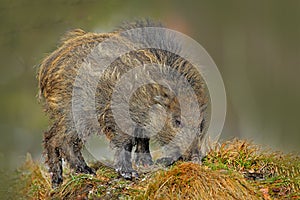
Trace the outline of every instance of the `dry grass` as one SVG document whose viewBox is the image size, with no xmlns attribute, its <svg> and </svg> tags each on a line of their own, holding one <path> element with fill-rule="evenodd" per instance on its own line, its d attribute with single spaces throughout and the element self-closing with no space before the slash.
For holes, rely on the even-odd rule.
<svg viewBox="0 0 300 200">
<path fill-rule="evenodd" d="M 279 152 L 271 152 L 269 153 L 261 151 L 259 147 L 248 142 L 240 140 L 235 140 L 226 142 L 209 153 L 204 162 L 204 164 L 213 169 L 221 169 L 232 170 L 241 173 L 249 182 L 263 193 L 265 197 L 269 196 L 275 198 L 300 199 L 300 157 L 295 155 L 290 154 L 286 155 Z"/>
<path fill-rule="evenodd" d="M 144 197 L 148 199 L 200 199 L 204 200 L 219 199 L 258 199 L 259 195 L 251 185 L 238 173 L 229 173 L 224 170 L 213 171 L 206 166 L 201 166 L 197 164 L 189 163 L 179 163 L 168 170 L 159 172 L 155 176 L 151 178 Z"/>
<path fill-rule="evenodd" d="M 169 168 L 159 170 L 154 172 L 142 174 L 138 180 L 132 181 L 126 181 L 118 176 L 114 170 L 101 166 L 94 166 L 98 169 L 96 176 L 81 174 L 74 174 L 67 171 L 64 175 L 64 184 L 55 190 L 51 189 L 49 176 L 43 164 L 34 162 L 29 155 L 26 162 L 18 171 L 18 177 L 15 181 L 14 187 L 18 194 L 20 199 L 204 199 L 300 199 L 300 158 L 293 155 L 286 155 L 279 153 L 265 153 L 260 151 L 258 147 L 245 141 L 238 140 L 234 140 L 224 143 L 209 153 L 201 165 L 188 162 L 179 162 Z"/>
</svg>

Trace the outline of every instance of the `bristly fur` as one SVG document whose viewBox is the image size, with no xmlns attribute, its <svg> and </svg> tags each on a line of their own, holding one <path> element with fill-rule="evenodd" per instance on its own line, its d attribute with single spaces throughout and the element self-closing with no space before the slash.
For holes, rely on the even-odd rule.
<svg viewBox="0 0 300 200">
<path fill-rule="evenodd" d="M 150 19 L 136 19 L 138 20 L 130 21 L 125 21 L 118 26 L 114 30 L 117 32 L 138 28 L 153 27 L 163 27 L 162 23 L 155 21 L 154 21 Z"/>
<path fill-rule="evenodd" d="M 156 83 L 145 85 L 139 88 L 132 95 L 129 108 L 132 120 L 137 124 L 134 131 L 133 135 L 126 134 L 116 124 L 111 107 L 111 100 L 115 85 L 125 73 L 134 68 L 148 64 L 158 64 L 162 73 L 169 73 L 163 66 L 169 66 L 180 74 L 180 78 L 186 79 L 193 89 L 197 97 L 198 104 L 201 110 L 201 117 L 197 139 L 189 146 L 188 151 L 183 152 L 182 147 L 173 145 L 170 154 L 170 158 L 159 160 L 163 163 L 170 164 L 175 161 L 173 156 L 181 155 L 182 159 L 189 160 L 196 159 L 201 160 L 203 154 L 201 145 L 205 139 L 206 133 L 205 128 L 208 122 L 206 116 L 209 99 L 206 86 L 201 76 L 195 67 L 178 55 L 159 49 L 141 49 L 141 50 L 129 52 L 115 60 L 104 72 L 98 83 L 95 96 L 96 109 L 99 125 L 97 133 L 104 133 L 116 150 L 115 161 L 115 167 L 124 178 L 130 179 L 137 175 L 131 165 L 131 152 L 135 145 L 135 163 L 139 165 L 149 165 L 153 163 L 149 148 L 150 133 L 156 131 L 156 123 L 162 120 L 159 115 L 154 119 L 150 119 L 148 112 L 151 107 L 156 104 L 160 105 L 167 113 L 165 124 L 153 139 L 157 141 L 162 145 L 171 144 L 175 134 L 187 134 L 180 132 L 180 116 L 181 112 L 177 94 L 186 90 L 175 84 L 176 91 L 173 91 Z M 151 21 L 147 20 L 133 23 L 127 23 L 111 33 L 90 33 L 79 29 L 69 32 L 64 36 L 60 47 L 44 59 L 39 68 L 38 77 L 40 97 L 43 101 L 45 110 L 53 122 L 51 128 L 44 133 L 44 147 L 46 159 L 52 179 L 52 184 L 54 188 L 62 183 L 62 159 L 65 159 L 76 172 L 93 174 L 94 172 L 85 162 L 81 152 L 84 141 L 89 135 L 95 132 L 88 129 L 82 133 L 78 133 L 75 127 L 72 114 L 72 98 L 75 79 L 84 60 L 98 44 L 109 38 L 114 38 L 127 45 L 131 45 L 122 39 L 121 32 L 134 28 L 153 27 L 162 26 Z M 176 40 L 173 44 L 160 44 L 163 45 L 171 45 L 177 48 Z M 191 100 L 186 95 L 186 104 Z"/>
</svg>

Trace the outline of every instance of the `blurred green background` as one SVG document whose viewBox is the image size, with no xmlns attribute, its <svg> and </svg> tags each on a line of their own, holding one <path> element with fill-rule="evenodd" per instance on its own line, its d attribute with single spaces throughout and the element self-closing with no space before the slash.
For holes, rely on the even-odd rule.
<svg viewBox="0 0 300 200">
<path fill-rule="evenodd" d="M 45 56 L 56 48 L 60 37 L 67 31 L 74 28 L 81 28 L 88 31 L 109 31 L 122 21 L 148 17 L 159 20 L 169 27 L 187 34 L 199 42 L 209 53 L 216 63 L 224 79 L 228 100 L 228 109 L 226 122 L 221 139 L 228 139 L 235 137 L 250 139 L 257 143 L 285 152 L 300 152 L 300 91 L 300 1 L 296 0 L 283 1 L 279 0 L 235 1 L 230 0 L 224 1 L 172 1 L 106 0 L 48 0 L 16 1 L 0 0 L 0 54 L 1 58 L 0 75 L 0 130 L 1 134 L 0 145 L 0 167 L 16 166 L 22 162 L 28 151 L 37 159 L 41 159 L 42 143 L 42 134 L 48 125 L 48 120 L 37 100 L 36 96 L 37 92 L 36 67 Z"/>
</svg>

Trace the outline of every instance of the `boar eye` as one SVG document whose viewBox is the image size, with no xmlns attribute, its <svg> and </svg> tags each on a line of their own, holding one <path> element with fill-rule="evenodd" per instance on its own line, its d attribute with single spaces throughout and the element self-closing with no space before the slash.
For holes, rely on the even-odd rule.
<svg viewBox="0 0 300 200">
<path fill-rule="evenodd" d="M 203 119 L 200 124 L 199 129 L 200 127 L 200 132 L 203 132 L 205 124 L 205 120 Z"/>
<path fill-rule="evenodd" d="M 183 124 L 180 119 L 175 119 L 174 122 L 174 126 L 177 127 L 182 127 Z"/>
</svg>

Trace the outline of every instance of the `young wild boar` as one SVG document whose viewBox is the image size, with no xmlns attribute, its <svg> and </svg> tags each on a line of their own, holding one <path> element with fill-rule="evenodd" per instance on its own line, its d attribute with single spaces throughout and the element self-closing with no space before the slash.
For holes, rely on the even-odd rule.
<svg viewBox="0 0 300 200">
<path fill-rule="evenodd" d="M 209 105 L 209 100 L 207 88 L 200 74 L 194 66 L 180 56 L 162 49 L 147 48 L 128 52 L 119 57 L 107 67 L 98 81 L 95 93 L 95 106 L 98 123 L 98 130 L 96 134 L 105 134 L 115 151 L 115 168 L 124 178 L 129 179 L 138 175 L 132 166 L 131 152 L 135 146 L 135 155 L 134 160 L 135 164 L 145 166 L 153 164 L 149 148 L 149 140 L 152 139 L 165 148 L 168 153 L 166 157 L 158 159 L 157 163 L 169 165 L 178 159 L 200 161 L 203 156 L 203 143 L 206 137 L 207 118 Z M 62 159 L 68 162 L 70 166 L 76 172 L 94 174 L 94 170 L 87 165 L 81 153 L 82 146 L 89 135 L 96 133 L 92 130 L 87 129 L 80 134 L 75 125 L 72 110 L 72 101 L 75 81 L 80 68 L 93 49 L 102 42 L 113 37 L 125 42 L 120 33 L 134 28 L 157 27 L 158 25 L 148 21 L 139 21 L 132 24 L 128 24 L 110 33 L 90 33 L 80 30 L 76 30 L 69 33 L 64 38 L 58 49 L 45 58 L 40 65 L 38 74 L 39 90 L 39 96 L 43 100 L 45 109 L 52 121 L 52 127 L 44 133 L 44 150 L 52 181 L 52 186 L 57 188 L 62 182 Z M 129 133 L 121 129 L 116 122 L 112 107 L 112 99 L 115 88 L 121 77 L 130 71 L 144 65 L 143 79 L 150 80 L 149 84 L 142 85 L 131 94 L 129 102 L 129 120 L 133 121 L 135 125 L 133 132 Z M 199 110 L 198 117 L 195 117 L 196 121 L 190 117 L 182 115 L 184 110 Z M 186 83 L 191 87 L 196 98 L 195 103 L 185 87 Z M 135 83 L 135 76 L 126 83 L 131 88 Z M 157 80 L 158 76 L 167 84 L 160 84 Z M 177 41 L 173 41 L 171 45 L 177 48 Z M 153 66 L 156 70 L 147 69 L 147 65 Z M 119 106 L 118 111 L 125 109 Z M 127 102 L 121 97 L 120 101 Z M 130 42 L 124 44 L 130 46 Z M 80 89 L 80 85 L 75 86 Z"/>
</svg>

